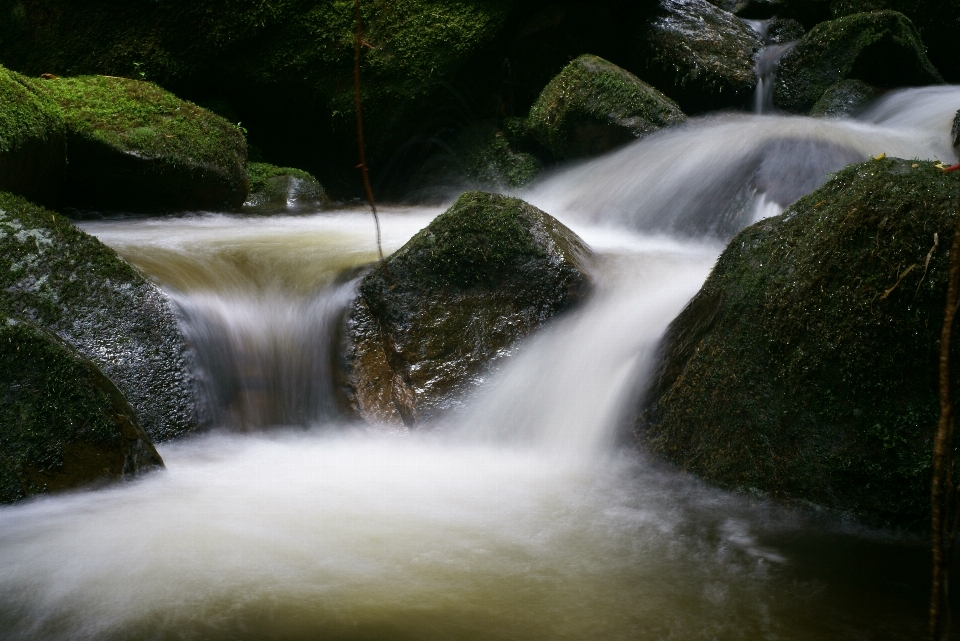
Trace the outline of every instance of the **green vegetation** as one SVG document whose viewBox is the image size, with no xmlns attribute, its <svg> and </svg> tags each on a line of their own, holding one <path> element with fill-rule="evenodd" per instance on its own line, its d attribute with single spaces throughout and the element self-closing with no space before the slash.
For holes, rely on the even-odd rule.
<svg viewBox="0 0 960 641">
<path fill-rule="evenodd" d="M 70 143 L 65 201 L 68 205 L 115 208 L 237 208 L 246 196 L 246 142 L 238 127 L 215 114 L 183 100 L 149 82 L 102 76 L 79 77 L 36 81 L 39 90 L 51 96 L 62 108 Z"/>
<path fill-rule="evenodd" d="M 573 61 L 547 85 L 531 108 L 528 120 L 532 135 L 558 158 L 568 158 L 601 154 L 625 142 L 639 138 L 663 127 L 681 122 L 686 118 L 678 106 L 661 93 L 632 74 L 597 56 L 583 55 Z"/>
<path fill-rule="evenodd" d="M 287 167 L 279 167 L 266 163 L 251 163 L 247 164 L 247 174 L 249 181 L 249 191 L 245 207 L 268 210 L 273 208 L 285 210 L 289 207 L 322 208 L 329 206 L 330 202 L 323 188 L 314 176 L 299 169 Z"/>
<path fill-rule="evenodd" d="M 0 316 L 0 503 L 8 503 L 40 493 L 67 489 L 97 481 L 134 474 L 143 469 L 164 465 L 123 395 L 95 366 L 53 335 L 27 323 Z"/>
<path fill-rule="evenodd" d="M 810 110 L 809 115 L 820 117 L 831 117 L 852 116 L 881 94 L 880 90 L 860 80 L 843 80 L 828 88 Z"/>
<path fill-rule="evenodd" d="M 775 102 L 780 108 L 798 112 L 808 112 L 831 86 L 844 79 L 857 79 L 878 87 L 915 86 L 942 82 L 942 78 L 927 58 L 924 45 L 910 21 L 900 13 L 888 11 L 857 14 L 819 24 L 806 35 L 780 62 L 775 92 Z"/>
<path fill-rule="evenodd" d="M 508 126 L 489 135 L 482 144 L 468 155 L 466 173 L 467 179 L 484 186 L 518 188 L 527 185 L 543 170 L 542 164 L 534 155 L 518 150 Z M 510 120 L 523 122 L 518 117 Z"/>
<path fill-rule="evenodd" d="M 591 284 L 585 270 L 591 252 L 574 233 L 541 211 L 518 199 L 479 192 L 467 192 L 450 208 L 363 279 L 348 321 L 348 401 L 363 417 L 412 424 L 454 403 L 456 394 L 465 390 L 519 339 L 583 298 Z"/>
<path fill-rule="evenodd" d="M 0 66 L 0 191 L 10 191 L 53 203 L 59 193 L 66 164 L 66 142 L 63 118 L 56 103 L 43 93 L 36 90 L 28 79 Z"/>
<path fill-rule="evenodd" d="M 875 522 L 922 528 L 928 523 L 931 438 L 939 417 L 937 364 L 951 241 L 956 218 L 957 178 L 928 162 L 885 159 L 848 166 L 817 191 L 793 204 L 783 215 L 751 225 L 732 240 L 700 292 L 669 329 L 660 378 L 650 393 L 640 425 L 650 447 L 692 472 L 725 487 L 768 492 L 776 496 L 823 505 Z"/>
<path fill-rule="evenodd" d="M 0 314 L 25 319 L 60 336 L 97 364 L 120 388 L 136 410 L 142 425 L 155 441 L 170 438 L 196 427 L 196 400 L 185 345 L 172 310 L 164 296 L 112 250 L 72 225 L 65 217 L 13 195 L 0 192 Z"/>
</svg>

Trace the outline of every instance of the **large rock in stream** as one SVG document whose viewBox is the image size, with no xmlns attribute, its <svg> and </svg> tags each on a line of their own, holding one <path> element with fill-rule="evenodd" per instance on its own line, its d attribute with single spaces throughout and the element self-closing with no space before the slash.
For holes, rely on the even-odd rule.
<svg viewBox="0 0 960 641">
<path fill-rule="evenodd" d="M 36 81 L 37 90 L 53 98 L 60 105 L 66 123 L 69 161 L 62 200 L 65 206 L 83 209 L 132 210 L 238 210 L 247 196 L 246 144 L 243 134 L 235 125 L 211 112 L 179 98 L 151 83 L 115 77 L 85 76 Z"/>
<path fill-rule="evenodd" d="M 808 112 L 832 85 L 846 79 L 856 79 L 877 87 L 892 87 L 915 86 L 942 83 L 942 78 L 927 57 L 923 43 L 912 23 L 902 14 L 891 10 L 856 14 L 819 24 L 808 33 L 781 59 L 776 79 L 775 104 L 782 109 L 798 112 Z"/>
<path fill-rule="evenodd" d="M 481 192 L 466 192 L 452 206 L 363 279 L 346 324 L 346 391 L 351 407 L 368 421 L 414 425 L 452 405 L 457 395 L 470 388 L 496 360 L 508 354 L 516 342 L 582 299 L 590 289 L 589 264 L 592 252 L 576 234 L 545 213 L 519 199 Z"/>
<path fill-rule="evenodd" d="M 562 159 L 598 155 L 664 127 L 682 122 L 686 117 L 676 104 L 657 90 L 632 74 L 601 58 L 591 55 L 583 55 L 570 63 L 547 85 L 531 108 L 528 120 L 532 135 L 556 157 Z"/>
<path fill-rule="evenodd" d="M 95 365 L 53 334 L 28 323 L 0 316 L 0 503 L 9 503 L 41 493 L 64 490 L 132 475 L 164 464 L 123 394 Z"/>
<path fill-rule="evenodd" d="M 49 204 L 55 203 L 59 195 L 66 167 L 66 142 L 64 122 L 59 107 L 45 92 L 38 91 L 29 79 L 0 66 L 0 191 L 9 191 Z"/>
<path fill-rule="evenodd" d="M 185 433 L 197 426 L 197 393 L 192 374 L 192 356 L 179 329 L 175 312 L 164 294 L 102 242 L 73 226 L 66 218 L 11 194 L 0 193 L 0 314 L 22 318 L 58 335 L 101 369 L 116 384 L 134 408 L 142 426 L 156 442 Z"/>
<path fill-rule="evenodd" d="M 815 192 L 797 201 L 783 215 L 754 224 L 732 239 L 699 293 L 671 325 L 664 341 L 662 365 L 638 422 L 639 435 L 651 449 L 695 474 L 720 485 L 825 506 L 877 523 L 923 528 L 928 521 L 932 436 L 938 421 L 938 358 L 951 244 L 957 213 L 958 175 L 943 172 L 932 163 L 885 159 L 848 166 Z"/>
</svg>

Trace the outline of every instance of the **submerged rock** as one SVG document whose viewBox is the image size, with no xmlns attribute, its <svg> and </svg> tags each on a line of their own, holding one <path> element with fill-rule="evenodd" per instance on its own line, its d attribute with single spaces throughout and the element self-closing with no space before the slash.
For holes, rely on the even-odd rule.
<svg viewBox="0 0 960 641">
<path fill-rule="evenodd" d="M 119 387 L 134 408 L 142 426 L 155 441 L 166 440 L 194 428 L 198 424 L 196 391 L 193 379 L 190 355 L 170 303 L 160 290 L 98 240 L 73 226 L 67 219 L 16 196 L 0 193 L 0 314 L 22 318 L 58 335 L 97 365 Z"/>
<path fill-rule="evenodd" d="M 66 139 L 63 119 L 57 104 L 44 93 L 37 90 L 28 79 L 0 66 L 0 191 L 8 191 L 51 204 L 55 202 L 60 192 L 66 166 Z"/>
<path fill-rule="evenodd" d="M 30 324 L 0 316 L 0 503 L 8 503 L 40 493 L 52 492 L 136 474 L 147 469 L 164 465 L 123 394 L 96 366 L 54 335 Z"/>
<path fill-rule="evenodd" d="M 351 407 L 368 421 L 413 425 L 451 405 L 455 397 L 476 382 L 493 361 L 508 354 L 515 342 L 583 299 L 591 282 L 586 271 L 591 252 L 578 236 L 550 216 L 519 199 L 480 192 L 467 192 L 450 208 L 362 280 L 346 323 L 346 391 Z"/>
<path fill-rule="evenodd" d="M 243 208 L 266 212 L 305 209 L 323 209 L 330 206 L 330 200 L 318 180 L 308 172 L 288 167 L 279 167 L 266 163 L 256 163 L 252 162 L 247 164 L 246 170 L 249 181 L 249 192 Z"/>
<path fill-rule="evenodd" d="M 879 11 L 852 15 L 817 25 L 781 59 L 776 80 L 775 103 L 779 108 L 797 112 L 808 112 L 832 85 L 846 79 L 857 79 L 878 87 L 916 86 L 941 83 L 942 79 L 927 57 L 924 46 L 911 22 L 902 14 L 892 11 Z"/>
<path fill-rule="evenodd" d="M 69 162 L 62 201 L 68 207 L 120 210 L 221 210 L 238 209 L 247 197 L 246 144 L 242 133 L 235 125 L 148 82 L 105 76 L 85 76 L 36 81 L 37 90 L 52 97 L 61 106 L 67 129 Z"/>
<path fill-rule="evenodd" d="M 843 80 L 828 88 L 810 110 L 809 115 L 820 117 L 838 117 L 855 115 L 880 95 L 883 91 L 860 80 Z"/>
<path fill-rule="evenodd" d="M 661 93 L 632 74 L 601 58 L 591 55 L 583 55 L 570 63 L 547 85 L 531 108 L 528 120 L 532 134 L 539 142 L 559 159 L 598 155 L 664 127 L 682 122 L 686 117 L 676 104 Z"/>
<path fill-rule="evenodd" d="M 754 63 L 754 58 L 763 45 L 760 35 L 737 17 L 703 0 L 661 0 L 661 15 L 652 21 L 643 38 L 647 52 L 647 72 L 644 76 L 663 89 L 689 113 L 698 112 L 727 107 L 739 107 L 749 104 L 757 84 Z"/>
<path fill-rule="evenodd" d="M 848 512 L 872 522 L 924 528 L 928 522 L 932 436 L 938 421 L 938 353 L 949 265 L 948 251 L 956 221 L 957 178 L 928 163 L 885 158 L 847 167 L 821 188 L 796 202 L 783 215 L 754 224 L 733 239 L 696 297 L 669 327 L 663 347 L 663 363 L 638 422 L 641 437 L 649 447 L 697 475 L 728 488 L 755 490 Z"/>
</svg>

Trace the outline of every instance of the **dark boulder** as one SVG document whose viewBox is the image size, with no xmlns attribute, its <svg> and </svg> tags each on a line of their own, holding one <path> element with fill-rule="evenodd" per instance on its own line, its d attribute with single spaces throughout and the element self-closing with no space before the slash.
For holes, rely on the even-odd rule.
<svg viewBox="0 0 960 641">
<path fill-rule="evenodd" d="M 859 80 L 842 80 L 828 88 L 810 110 L 809 115 L 819 117 L 834 117 L 851 116 L 860 112 L 871 102 L 882 94 L 882 90 Z"/>
<path fill-rule="evenodd" d="M 856 79 L 882 88 L 927 85 L 942 82 L 942 78 L 926 56 L 924 45 L 911 22 L 901 14 L 890 10 L 858 14 L 819 24 L 807 34 L 781 59 L 776 81 L 775 102 L 778 108 L 801 113 L 808 112 L 827 90 L 841 80 Z"/>
<path fill-rule="evenodd" d="M 496 359 L 507 355 L 514 343 L 582 299 L 590 288 L 586 267 L 592 253 L 579 237 L 550 216 L 519 199 L 480 192 L 466 192 L 451 207 L 363 279 L 346 323 L 347 354 L 346 391 L 352 409 L 369 421 L 413 425 L 450 406 L 457 396 L 477 381 Z"/>
<path fill-rule="evenodd" d="M 767 33 L 767 42 L 771 44 L 785 44 L 799 40 L 805 35 L 805 30 L 803 26 L 799 21 L 791 19 L 778 19 L 770 21 Z"/>
<path fill-rule="evenodd" d="M 247 174 L 249 181 L 249 191 L 243 210 L 267 213 L 303 210 L 316 210 L 328 208 L 331 203 L 322 186 L 316 178 L 307 172 L 295 168 L 279 167 L 266 163 L 247 163 Z"/>
<path fill-rule="evenodd" d="M 96 366 L 54 335 L 31 324 L 0 316 L 0 503 L 8 503 L 41 493 L 53 492 L 132 475 L 164 465 L 123 394 Z"/>
<path fill-rule="evenodd" d="M 198 422 L 196 391 L 192 371 L 192 360 L 171 304 L 160 290 L 98 240 L 73 226 L 66 218 L 10 194 L 0 193 L 0 314 L 22 318 L 58 335 L 101 369 L 119 387 L 134 408 L 142 426 L 155 441 L 163 441 L 195 428 Z"/>
<path fill-rule="evenodd" d="M 69 163 L 62 200 L 66 207 L 117 210 L 238 210 L 246 198 L 247 184 L 245 169 L 247 151 L 243 134 L 235 125 L 211 112 L 183 100 L 151 83 L 105 76 L 88 76 L 36 81 L 37 90 L 51 96 L 61 106 L 67 129 Z"/>
<path fill-rule="evenodd" d="M 953 146 L 956 151 L 960 156 L 960 111 L 959 109 L 954 118 L 951 132 L 953 141 Z"/>
<path fill-rule="evenodd" d="M 662 366 L 649 393 L 638 425 L 640 437 L 651 449 L 697 475 L 725 487 L 766 492 L 774 496 L 826 506 L 873 522 L 923 528 L 928 522 L 932 436 L 938 421 L 938 354 L 949 265 L 948 252 L 956 222 L 958 179 L 929 162 L 884 159 L 848 166 L 818 190 L 794 203 L 783 215 L 754 224 L 732 239 L 697 296 L 670 326 L 664 342 Z"/>
<path fill-rule="evenodd" d="M 601 58 L 591 55 L 582 55 L 568 65 L 547 85 L 531 108 L 528 120 L 532 135 L 556 157 L 562 159 L 598 155 L 664 127 L 682 122 L 686 117 L 676 104 L 661 93 L 632 74 Z"/>
<path fill-rule="evenodd" d="M 750 102 L 757 84 L 754 60 L 763 43 L 759 34 L 734 15 L 703 0 L 660 0 L 661 14 L 651 21 L 642 37 L 647 67 L 642 76 L 662 89 L 688 113 L 693 113 L 728 107 L 746 107 Z"/>
<path fill-rule="evenodd" d="M 66 167 L 66 142 L 64 122 L 57 104 L 43 92 L 37 91 L 29 79 L 0 66 L 0 191 L 7 191 L 49 204 L 54 204 L 59 196 Z"/>
</svg>

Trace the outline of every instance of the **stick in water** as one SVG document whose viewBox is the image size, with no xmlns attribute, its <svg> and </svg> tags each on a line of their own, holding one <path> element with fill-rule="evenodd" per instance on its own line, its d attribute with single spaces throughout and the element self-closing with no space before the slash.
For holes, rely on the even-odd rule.
<svg viewBox="0 0 960 641">
<path fill-rule="evenodd" d="M 360 0 L 355 0 L 355 11 L 356 23 L 355 32 L 354 83 L 357 124 L 357 133 L 360 163 L 358 167 L 361 171 L 367 198 L 375 220 L 377 245 L 379 259 L 382 263 L 384 259 L 381 241 L 381 234 L 378 216 L 365 157 L 365 148 L 362 118 L 362 106 L 360 84 L 360 54 L 362 45 L 370 46 L 362 41 L 362 25 Z"/>
</svg>

